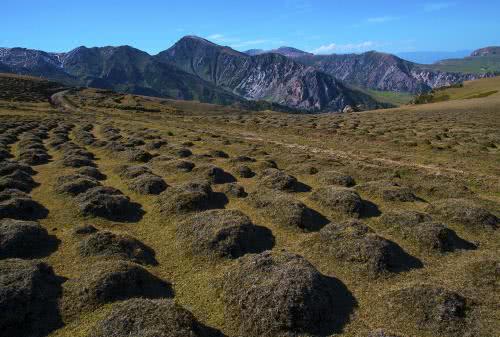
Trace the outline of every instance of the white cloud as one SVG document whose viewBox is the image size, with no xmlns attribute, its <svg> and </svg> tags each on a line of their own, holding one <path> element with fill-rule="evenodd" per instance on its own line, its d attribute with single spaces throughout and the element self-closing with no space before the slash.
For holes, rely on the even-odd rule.
<svg viewBox="0 0 500 337">
<path fill-rule="evenodd" d="M 321 46 L 311 51 L 312 53 L 317 54 L 345 53 L 354 52 L 362 52 L 366 51 L 371 50 L 379 45 L 372 41 L 366 41 L 360 43 L 338 44 L 334 43 L 326 45 Z"/>
<path fill-rule="evenodd" d="M 228 45 L 233 48 L 242 48 L 251 46 L 255 46 L 267 44 L 268 45 L 276 45 L 285 43 L 285 41 L 279 40 L 268 39 L 264 39 L 242 40 L 241 38 L 233 37 L 229 37 L 223 34 L 217 33 L 206 36 L 206 40 L 207 39 L 218 44 L 223 44 Z"/>
<path fill-rule="evenodd" d="M 214 34 L 207 36 L 207 39 L 214 40 L 220 40 L 224 38 L 224 35 L 220 34 Z"/>
<path fill-rule="evenodd" d="M 428 3 L 424 4 L 424 8 L 423 8 L 425 12 L 432 12 L 441 10 L 446 9 L 455 5 L 455 3 L 453 2 L 435 2 L 431 3 Z"/>
<path fill-rule="evenodd" d="M 383 16 L 379 17 L 375 17 L 367 19 L 367 22 L 370 23 L 385 23 L 387 22 L 399 20 L 399 17 L 391 16 Z"/>
<path fill-rule="evenodd" d="M 272 43 L 272 41 L 263 39 L 259 39 L 257 40 L 242 41 L 232 44 L 231 43 L 231 47 L 236 48 L 246 47 L 249 46 L 260 45 L 268 43 Z"/>
</svg>

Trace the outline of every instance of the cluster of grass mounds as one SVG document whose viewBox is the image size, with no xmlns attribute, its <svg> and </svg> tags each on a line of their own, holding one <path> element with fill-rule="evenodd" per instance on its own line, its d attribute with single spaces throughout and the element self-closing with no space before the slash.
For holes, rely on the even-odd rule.
<svg viewBox="0 0 500 337">
<path fill-rule="evenodd" d="M 256 162 L 256 160 L 255 158 L 243 155 L 241 155 L 230 159 L 231 162 L 234 163 L 251 163 Z"/>
<path fill-rule="evenodd" d="M 225 152 L 221 150 L 212 150 L 207 154 L 210 156 L 216 158 L 222 158 L 224 159 L 229 158 L 229 155 Z"/>
<path fill-rule="evenodd" d="M 369 277 L 376 277 L 408 270 L 414 268 L 423 266 L 416 258 L 412 257 L 403 251 L 403 249 L 396 244 L 378 235 L 369 227 L 357 220 L 353 220 L 338 224 L 331 223 L 321 229 L 321 231 L 306 244 L 309 246 L 314 246 L 317 250 L 330 256 L 339 261 L 349 264 L 349 267 Z"/>
<path fill-rule="evenodd" d="M 324 185 L 335 185 L 347 187 L 352 187 L 356 184 L 354 179 L 352 176 L 344 174 L 340 172 L 336 171 L 323 171 L 318 174 L 318 180 Z"/>
<path fill-rule="evenodd" d="M 474 202 L 463 199 L 444 199 L 446 200 L 441 200 L 429 205 L 427 211 L 443 221 L 459 224 L 472 229 L 494 229 L 498 228 L 499 218 L 484 208 L 477 206 Z"/>
<path fill-rule="evenodd" d="M 191 172 L 197 176 L 197 178 L 209 181 L 210 183 L 217 184 L 222 184 L 229 183 L 237 181 L 232 175 L 225 171 L 221 168 L 214 165 L 209 164 L 205 165 L 196 166 Z"/>
<path fill-rule="evenodd" d="M 90 189 L 101 185 L 97 180 L 91 177 L 85 175 L 75 174 L 68 175 L 57 177 L 55 189 L 57 191 L 55 192 L 67 194 L 74 196 L 78 195 L 85 192 Z"/>
<path fill-rule="evenodd" d="M 291 196 L 287 194 L 278 192 L 251 193 L 248 199 L 250 204 L 265 216 L 269 218 L 278 225 L 287 228 L 298 228 L 303 230 L 312 231 L 317 230 L 328 222 L 322 215 Z"/>
<path fill-rule="evenodd" d="M 51 267 L 42 262 L 13 259 L 0 260 L 0 329 L 2 336 L 12 336 L 41 337 L 62 326 L 58 308 L 58 299 L 61 295 L 60 280 L 54 273 Z"/>
<path fill-rule="evenodd" d="M 16 189 L 25 192 L 30 192 L 33 188 L 37 186 L 37 183 L 33 180 L 32 176 L 34 172 L 31 167 L 13 160 L 7 160 L 9 159 L 0 161 L 0 191 L 8 189 Z"/>
<path fill-rule="evenodd" d="M 403 288 L 389 291 L 381 296 L 377 302 L 379 308 L 373 312 L 374 320 L 385 327 L 403 335 L 413 335 L 415 331 L 418 331 L 418 335 L 423 337 L 432 336 L 454 336 L 469 336 L 474 335 L 471 330 L 472 328 L 471 317 L 472 313 L 469 301 L 457 293 L 437 286 L 425 285 L 414 285 Z"/>
<path fill-rule="evenodd" d="M 111 152 L 116 153 L 120 153 L 127 150 L 127 148 L 121 143 L 117 141 L 104 141 L 104 143 L 100 144 L 103 146 L 100 146 Z"/>
<path fill-rule="evenodd" d="M 146 163 L 150 161 L 153 157 L 154 156 L 150 153 L 144 150 L 140 149 L 127 149 L 127 150 L 120 152 L 121 156 L 126 160 L 129 162 L 137 162 Z"/>
<path fill-rule="evenodd" d="M 454 231 L 439 223 L 433 222 L 431 217 L 428 214 L 414 211 L 392 211 L 383 214 L 379 221 L 390 227 L 391 230 L 405 239 L 416 243 L 421 249 L 429 252 L 436 251 L 441 253 L 454 251 L 460 249 L 472 249 L 476 246 L 460 238 Z"/>
<path fill-rule="evenodd" d="M 153 250 L 138 240 L 130 236 L 102 230 L 91 231 L 80 233 L 81 240 L 78 246 L 78 251 L 81 256 L 87 257 L 94 256 L 106 258 L 116 258 L 143 264 L 156 265 L 155 254 Z"/>
<path fill-rule="evenodd" d="M 124 261 L 103 261 L 92 264 L 88 269 L 84 270 L 82 274 L 79 278 L 71 279 L 64 283 L 63 288 L 63 293 L 62 312 L 68 316 L 95 309 L 101 305 L 108 303 L 134 298 L 153 298 L 172 297 L 172 291 L 170 285 L 166 282 L 156 277 L 139 265 Z"/>
<path fill-rule="evenodd" d="M 158 150 L 162 148 L 164 146 L 168 144 L 169 143 L 165 140 L 161 139 L 160 140 L 156 140 L 150 141 L 146 143 L 145 148 L 147 150 Z"/>
<path fill-rule="evenodd" d="M 80 175 L 85 176 L 92 178 L 96 180 L 105 180 L 106 178 L 107 177 L 96 168 L 91 166 L 84 166 L 79 168 L 76 172 Z"/>
<path fill-rule="evenodd" d="M 145 166 L 123 166 L 119 168 L 119 174 L 121 178 L 127 179 L 127 184 L 130 189 L 138 193 L 143 194 L 152 194 L 157 195 L 164 191 L 167 187 L 166 182 L 160 177 L 154 174 L 149 167 Z"/>
<path fill-rule="evenodd" d="M 180 172 L 191 172 L 194 168 L 196 166 L 193 162 L 185 160 L 178 159 L 174 159 L 168 156 L 158 156 L 152 160 L 155 169 L 166 174 L 170 174 Z"/>
<path fill-rule="evenodd" d="M 51 140 L 50 140 L 48 145 L 52 148 L 57 150 L 61 148 L 61 146 L 68 142 L 70 140 L 69 137 L 69 132 L 74 128 L 74 124 L 61 124 L 52 130 L 52 135 Z"/>
<path fill-rule="evenodd" d="M 141 194 L 151 194 L 155 195 L 159 194 L 164 191 L 167 187 L 166 182 L 160 177 L 154 174 L 143 174 L 131 180 L 128 184 L 129 188 L 134 191 Z"/>
<path fill-rule="evenodd" d="M 143 212 L 138 204 L 131 202 L 130 198 L 125 195 L 119 190 L 111 187 L 103 186 L 99 186 L 90 189 L 76 196 L 75 200 L 81 212 L 85 216 L 91 216 L 100 217 L 111 220 L 124 221 L 136 221 L 142 216 Z"/>
<path fill-rule="evenodd" d="M 184 214 L 197 211 L 201 211 L 219 207 L 220 205 L 216 193 L 214 193 L 209 182 L 204 181 L 200 182 L 192 182 L 183 184 L 178 186 L 170 187 L 165 192 L 161 193 L 156 201 L 156 206 L 160 213 L 164 215 L 179 214 Z"/>
<path fill-rule="evenodd" d="M 133 137 L 128 137 L 123 141 L 123 145 L 126 147 L 130 148 L 145 145 L 145 141 L 142 139 L 137 138 Z"/>
<path fill-rule="evenodd" d="M 223 299 L 225 306 L 225 317 L 238 326 L 238 335 L 253 337 L 271 336 L 320 335 L 329 335 L 345 321 L 353 306 L 353 301 L 346 289 L 335 280 L 327 277 L 318 272 L 310 263 L 301 256 L 285 252 L 277 252 L 267 251 L 260 254 L 247 255 L 239 259 L 237 264 L 225 274 L 223 284 Z"/>
<path fill-rule="evenodd" d="M 186 148 L 172 148 L 171 151 L 172 154 L 179 158 L 187 158 L 193 155 L 192 151 L 190 149 Z"/>
<path fill-rule="evenodd" d="M 243 186 L 239 185 L 236 183 L 229 183 L 222 186 L 221 192 L 231 197 L 242 198 L 246 197 L 248 195 Z"/>
<path fill-rule="evenodd" d="M 132 299 L 116 304 L 110 314 L 93 328 L 89 337 L 107 337 L 111 336 L 116 337 L 142 336 L 154 337 L 222 337 L 221 333 L 198 322 L 194 316 L 189 311 L 174 303 L 174 301 L 169 299 Z"/>
<path fill-rule="evenodd" d="M 285 191 L 289 192 L 300 191 L 300 185 L 296 178 L 278 169 L 273 168 L 269 168 L 262 171 L 259 182 L 261 186 L 271 189 L 279 191 Z"/>
<path fill-rule="evenodd" d="M 72 142 L 68 142 L 60 146 L 63 153 L 62 160 L 62 165 L 68 167 L 78 168 L 80 167 L 95 166 L 94 161 L 94 155 L 90 152 L 86 150 Z"/>
<path fill-rule="evenodd" d="M 25 221 L 9 219 L 0 220 L 0 259 L 5 258 L 32 258 L 44 256 L 53 251 L 57 245 L 57 241 L 54 237 L 49 235 L 46 229 L 36 222 Z"/>
<path fill-rule="evenodd" d="M 104 138 L 105 138 L 109 141 L 115 141 L 123 138 L 120 133 L 120 129 L 112 126 L 108 124 L 100 126 L 100 131 Z"/>
<path fill-rule="evenodd" d="M 264 227 L 257 226 L 253 224 L 250 218 L 240 211 L 234 210 L 210 210 L 193 214 L 177 225 L 177 237 L 181 240 L 188 243 L 193 253 L 203 255 L 231 258 L 237 258 L 248 253 L 257 253 L 272 248 L 274 244 L 274 238 L 270 230 Z"/>
<path fill-rule="evenodd" d="M 41 138 L 37 135 L 28 133 L 28 134 L 23 135 L 18 144 L 18 156 L 19 160 L 29 165 L 37 165 L 46 164 L 50 160 L 50 156 L 49 156 Z"/>
<path fill-rule="evenodd" d="M 419 172 L 419 174 L 414 177 L 410 176 L 405 177 L 405 182 L 418 193 L 424 195 L 429 196 L 435 199 L 454 197 L 455 198 L 461 198 L 472 197 L 474 193 L 463 180 L 458 179 L 455 177 L 449 177 L 439 174 L 424 174 Z"/>
<path fill-rule="evenodd" d="M 93 145 L 96 141 L 96 137 L 92 134 L 91 130 L 93 129 L 93 125 L 91 124 L 87 124 L 77 128 L 74 132 L 74 140 L 85 145 Z"/>
<path fill-rule="evenodd" d="M 386 180 L 378 180 L 376 181 L 372 181 L 362 184 L 356 186 L 357 190 L 380 198 L 386 201 L 411 202 L 419 200 L 420 199 L 416 196 L 411 188 L 399 185 L 398 183 Z"/>
<path fill-rule="evenodd" d="M 251 178 L 255 176 L 255 174 L 249 166 L 245 165 L 240 165 L 235 168 L 235 171 L 239 177 L 246 178 Z"/>
<path fill-rule="evenodd" d="M 314 190 L 311 195 L 311 199 L 318 203 L 322 207 L 331 211 L 353 217 L 359 217 L 363 210 L 363 202 L 358 193 L 354 190 L 349 188 L 333 186 L 327 186 Z"/>
<path fill-rule="evenodd" d="M 17 189 L 6 189 L 0 192 L 0 219 L 4 218 L 8 218 L 22 220 L 31 220 L 40 219 L 46 217 L 48 213 L 47 209 L 37 202 L 31 199 L 29 195 Z"/>
<path fill-rule="evenodd" d="M 52 94 L 65 89 L 61 84 L 37 78 L 29 78 L 18 75 L 10 74 L 2 74 L 0 80 L 0 99 L 2 100 L 24 102 L 47 102 Z"/>
</svg>

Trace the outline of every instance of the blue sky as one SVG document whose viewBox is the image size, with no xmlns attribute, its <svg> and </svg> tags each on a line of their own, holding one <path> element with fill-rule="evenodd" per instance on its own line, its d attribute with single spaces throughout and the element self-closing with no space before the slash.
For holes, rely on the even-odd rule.
<svg viewBox="0 0 500 337">
<path fill-rule="evenodd" d="M 50 51 L 67 51 L 78 46 L 130 45 L 153 54 L 169 47 L 184 35 L 198 35 L 218 43 L 242 50 L 255 48 L 270 49 L 286 45 L 317 53 L 339 53 L 375 50 L 390 52 L 419 51 L 451 51 L 478 48 L 489 45 L 500 45 L 500 0 L 409 1 L 397 0 L 378 1 L 292 0 L 201 0 L 165 1 L 143 0 L 139 1 L 117 0 L 56 1 L 52 0 L 2 0 L 2 28 L 0 32 L 0 46 L 9 47 L 19 46 Z"/>
</svg>

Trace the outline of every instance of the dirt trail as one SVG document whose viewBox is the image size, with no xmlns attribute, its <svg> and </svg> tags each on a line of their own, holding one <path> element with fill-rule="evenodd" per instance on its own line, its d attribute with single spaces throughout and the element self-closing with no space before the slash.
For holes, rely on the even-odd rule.
<svg viewBox="0 0 500 337">
<path fill-rule="evenodd" d="M 54 94 L 50 97 L 50 101 L 56 108 L 62 112 L 70 113 L 73 112 L 79 112 L 79 109 L 68 101 L 65 97 L 65 94 L 69 91 L 67 90 L 63 90 L 65 91 L 61 91 Z"/>
</svg>

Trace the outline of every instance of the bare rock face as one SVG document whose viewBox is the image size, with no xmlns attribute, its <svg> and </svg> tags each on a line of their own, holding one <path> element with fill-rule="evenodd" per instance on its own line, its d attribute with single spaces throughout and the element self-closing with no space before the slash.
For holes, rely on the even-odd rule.
<svg viewBox="0 0 500 337">
<path fill-rule="evenodd" d="M 306 55 L 295 57 L 294 60 L 305 65 L 311 66 L 318 70 L 326 73 L 346 82 L 358 85 L 367 88 L 386 91 L 407 92 L 417 93 L 429 91 L 434 88 L 460 83 L 464 81 L 476 79 L 491 76 L 490 74 L 470 74 L 443 72 L 423 68 L 417 64 L 404 60 L 394 55 L 372 51 L 361 54 L 331 55 Z"/>
<path fill-rule="evenodd" d="M 306 66 L 278 53 L 269 53 L 252 56 L 238 52 L 227 47 L 222 47 L 200 38 L 194 37 L 185 37 L 176 43 L 173 47 L 157 55 L 157 60 L 175 65 L 180 68 L 220 87 L 251 100 L 268 100 L 290 107 L 312 111 L 341 111 L 348 105 L 357 109 L 373 108 L 381 105 L 359 91 L 349 89 L 334 77 L 310 67 Z"/>
</svg>

